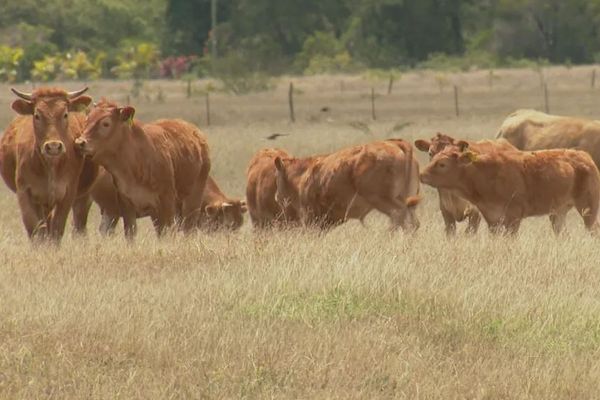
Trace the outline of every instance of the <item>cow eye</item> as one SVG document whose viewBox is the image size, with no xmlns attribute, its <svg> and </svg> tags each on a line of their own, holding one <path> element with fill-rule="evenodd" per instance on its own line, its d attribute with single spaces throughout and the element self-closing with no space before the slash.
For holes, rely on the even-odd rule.
<svg viewBox="0 0 600 400">
<path fill-rule="evenodd" d="M 439 168 L 445 168 L 446 166 L 446 164 L 442 162 L 439 162 L 438 165 Z"/>
<path fill-rule="evenodd" d="M 40 119 L 40 115 L 37 113 L 35 113 L 34 116 L 35 119 L 39 121 Z"/>
<path fill-rule="evenodd" d="M 110 125 L 109 122 L 105 121 L 102 123 L 102 126 L 107 128 Z"/>
<path fill-rule="evenodd" d="M 68 113 L 65 113 L 63 117 L 65 120 L 68 118 Z"/>
</svg>

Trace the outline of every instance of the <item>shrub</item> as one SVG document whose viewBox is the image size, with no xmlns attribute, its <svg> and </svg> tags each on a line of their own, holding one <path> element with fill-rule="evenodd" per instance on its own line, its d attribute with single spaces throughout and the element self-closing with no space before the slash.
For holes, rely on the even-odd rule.
<svg viewBox="0 0 600 400">
<path fill-rule="evenodd" d="M 192 70 L 194 64 L 197 58 L 196 56 L 170 56 L 160 61 L 159 68 L 159 76 L 162 78 L 169 78 L 180 79 L 184 75 Z"/>
<path fill-rule="evenodd" d="M 79 51 L 73 54 L 69 53 L 66 54 L 61 67 L 62 73 L 62 77 L 79 80 L 82 79 L 97 79 L 101 73 L 101 67 L 92 63 L 84 52 Z"/>
<path fill-rule="evenodd" d="M 117 58 L 118 65 L 112 68 L 112 72 L 118 77 L 123 79 L 136 78 L 140 79 L 145 78 L 150 78 L 157 69 L 159 52 L 157 46 L 151 43 L 140 43 L 136 45 L 128 46 L 123 48 Z"/>
<path fill-rule="evenodd" d="M 31 72 L 31 76 L 33 80 L 39 81 L 46 82 L 54 80 L 59 76 L 61 69 L 62 62 L 59 56 L 46 56 L 41 60 L 34 62 L 34 66 Z"/>
<path fill-rule="evenodd" d="M 18 76 L 19 66 L 24 54 L 23 49 L 19 48 L 12 48 L 8 46 L 0 46 L 0 80 L 6 82 L 13 82 L 17 80 Z"/>
<path fill-rule="evenodd" d="M 244 58 L 239 53 L 230 53 L 226 56 L 213 61 L 214 76 L 222 82 L 224 90 L 237 94 L 244 94 L 252 92 L 256 92 L 269 90 L 273 88 L 273 83 L 271 78 L 267 75 L 257 70 L 253 71 L 248 68 Z"/>
<path fill-rule="evenodd" d="M 333 33 L 327 32 L 316 32 L 304 41 L 302 50 L 298 55 L 294 63 L 295 69 L 306 74 L 331 73 L 340 72 L 347 72 L 354 69 L 355 65 L 349 52 L 344 47 L 341 41 L 335 37 Z"/>
</svg>

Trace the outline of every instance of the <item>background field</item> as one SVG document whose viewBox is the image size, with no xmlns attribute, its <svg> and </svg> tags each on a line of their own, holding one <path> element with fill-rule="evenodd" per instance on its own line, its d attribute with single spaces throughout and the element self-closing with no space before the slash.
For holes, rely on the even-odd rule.
<svg viewBox="0 0 600 400">
<path fill-rule="evenodd" d="M 490 237 L 484 225 L 475 237 L 446 238 L 434 190 L 424 186 L 425 199 L 418 212 L 422 228 L 413 236 L 388 233 L 386 219 L 373 213 L 365 227 L 352 221 L 323 236 L 299 231 L 253 234 L 249 220 L 238 234 L 172 236 L 159 241 L 145 220 L 134 244 L 127 244 L 121 234 L 106 239 L 97 234 L 98 212 L 94 207 L 87 240 L 66 236 L 60 249 L 30 247 L 21 223 L 15 196 L 2 185 L 0 195 L 0 397 L 9 398 L 426 398 L 593 398 L 600 388 L 600 242 L 587 234 L 575 213 L 570 214 L 566 234 L 556 239 L 546 218 L 526 220 L 517 238 Z M 277 145 L 299 155 L 330 151 L 349 145 L 389 137 L 422 138 L 440 131 L 471 139 L 492 138 L 504 117 L 517 108 L 544 108 L 539 72 L 532 70 L 497 70 L 491 86 L 488 71 L 441 75 L 431 72 L 408 73 L 395 83 L 393 93 L 387 96 L 387 81 L 357 76 L 327 76 L 282 79 L 273 91 L 243 96 L 212 93 L 211 127 L 206 126 L 203 95 L 185 98 L 185 83 L 153 81 L 144 85 L 141 98 L 133 101 L 142 120 L 179 116 L 201 125 L 210 140 L 214 176 L 229 195 L 244 196 L 246 163 L 258 148 Z M 544 69 L 552 113 L 593 117 L 599 114 L 600 92 L 590 89 L 591 67 Z M 132 82 L 90 82 L 91 94 L 124 101 Z M 0 125 L 5 126 L 12 117 L 8 86 L 0 87 Z M 297 89 L 295 125 L 288 120 L 287 85 L 292 79 Z M 452 84 L 460 86 L 461 117 L 455 117 Z M 377 121 L 371 121 L 370 88 L 376 88 Z M 289 133 L 276 142 L 263 140 L 270 133 Z M 202 90 L 207 82 L 195 82 L 195 90 Z M 81 83 L 64 83 L 67 88 L 77 88 Z"/>
</svg>

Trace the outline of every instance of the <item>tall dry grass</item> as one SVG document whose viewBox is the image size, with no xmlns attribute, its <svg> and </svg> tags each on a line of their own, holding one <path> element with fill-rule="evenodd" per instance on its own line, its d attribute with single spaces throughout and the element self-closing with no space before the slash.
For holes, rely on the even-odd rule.
<svg viewBox="0 0 600 400">
<path fill-rule="evenodd" d="M 0 189 L 0 397 L 7 398 L 408 398 L 507 398 L 564 399 L 597 397 L 600 381 L 599 345 L 600 341 L 600 242 L 587 234 L 575 213 L 570 214 L 566 234 L 556 239 L 546 218 L 526 220 L 517 238 L 493 237 L 483 227 L 477 235 L 446 239 L 434 191 L 424 187 L 425 200 L 419 211 L 421 229 L 413 236 L 388 233 L 386 219 L 374 213 L 364 227 L 353 221 L 323 236 L 311 231 L 282 231 L 256 235 L 248 223 L 236 234 L 173 235 L 158 241 L 145 220 L 134 244 L 127 243 L 121 234 L 106 239 L 97 234 L 98 214 L 94 208 L 87 239 L 65 238 L 61 247 L 32 247 L 26 239 L 14 195 L 4 188 Z M 470 138 L 491 137 L 505 115 L 518 107 L 540 107 L 533 71 L 498 71 L 499 79 L 490 91 L 483 73 L 460 74 L 464 115 L 454 119 L 451 92 L 440 94 L 432 74 L 408 74 L 396 83 L 394 95 L 377 97 L 379 121 L 370 121 L 368 93 L 372 84 L 359 77 L 323 77 L 296 79 L 298 124 L 291 125 L 286 121 L 285 84 L 273 92 L 239 97 L 213 95 L 214 125 L 206 129 L 212 149 L 213 174 L 229 194 L 243 197 L 245 164 L 256 149 L 274 144 L 262 138 L 273 132 L 290 133 L 274 143 L 300 155 L 330 150 L 383 137 L 427 138 L 439 130 Z M 597 94 L 586 86 L 589 69 L 551 69 L 546 74 L 560 95 L 551 96 L 552 110 L 558 113 L 593 116 Z M 181 115 L 203 126 L 203 98 L 184 99 L 185 84 L 154 82 L 165 87 L 166 103 L 143 100 L 137 106 L 142 119 Z M 127 83 L 92 83 L 92 94 L 123 97 Z M 11 117 L 6 94 L 0 117 L 4 124 Z M 345 92 L 339 92 L 339 79 L 345 79 Z"/>
</svg>

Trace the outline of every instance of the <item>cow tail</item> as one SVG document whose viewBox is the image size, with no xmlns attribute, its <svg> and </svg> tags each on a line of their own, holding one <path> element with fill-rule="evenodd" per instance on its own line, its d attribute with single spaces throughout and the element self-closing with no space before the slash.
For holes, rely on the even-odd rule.
<svg viewBox="0 0 600 400">
<path fill-rule="evenodd" d="M 417 194 L 413 196 L 410 196 L 410 192 L 413 182 L 412 170 L 413 168 L 413 147 L 409 142 L 402 141 L 402 148 L 404 151 L 406 157 L 405 166 L 406 175 L 407 179 L 405 181 L 405 190 L 406 198 L 405 202 L 406 206 L 410 208 L 415 207 L 419 203 L 421 199 L 417 192 Z"/>
</svg>

